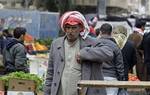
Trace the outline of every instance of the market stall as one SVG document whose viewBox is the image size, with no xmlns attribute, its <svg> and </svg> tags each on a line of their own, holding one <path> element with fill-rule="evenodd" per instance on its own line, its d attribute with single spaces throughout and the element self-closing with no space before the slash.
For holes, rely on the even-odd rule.
<svg viewBox="0 0 150 95">
<path fill-rule="evenodd" d="M 24 95 L 36 95 L 42 88 L 43 84 L 43 80 L 36 75 L 34 74 L 26 73 L 19 71 L 21 72 L 13 72 L 6 75 L 0 77 L 0 93 L 1 93 L 0 95 L 21 95 L 19 94 Z"/>
</svg>

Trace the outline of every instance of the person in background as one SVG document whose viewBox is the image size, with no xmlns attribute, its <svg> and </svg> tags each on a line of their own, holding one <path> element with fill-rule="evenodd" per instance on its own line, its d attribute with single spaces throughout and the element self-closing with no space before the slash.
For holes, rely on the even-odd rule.
<svg viewBox="0 0 150 95">
<path fill-rule="evenodd" d="M 13 37 L 15 38 L 11 38 L 7 40 L 6 45 L 3 50 L 3 54 L 5 69 L 5 73 L 7 74 L 12 72 L 19 71 L 28 72 L 29 70 L 27 64 L 26 50 L 24 44 L 23 45 L 24 39 L 24 37 L 26 33 L 26 29 L 22 27 L 16 27 L 13 32 Z"/>
<path fill-rule="evenodd" d="M 142 43 L 141 44 L 140 49 L 142 49 L 144 53 L 144 63 L 146 66 L 147 70 L 146 74 L 147 78 L 146 76 L 146 81 L 150 81 L 150 32 L 146 33 L 145 33 L 143 37 Z M 147 95 L 150 95 L 150 89 L 146 89 Z"/>
<path fill-rule="evenodd" d="M 1 31 L 0 34 L 0 75 L 4 75 L 5 69 L 4 70 L 3 57 L 3 52 L 2 54 L 3 50 L 3 36 Z"/>
<path fill-rule="evenodd" d="M 3 46 L 3 36 L 1 30 L 0 32 L 0 54 L 2 54 Z"/>
<path fill-rule="evenodd" d="M 136 50 L 132 41 L 128 40 L 127 41 L 122 49 L 123 60 L 124 64 L 125 76 L 125 81 L 128 81 L 128 73 L 132 72 L 132 70 L 135 64 L 137 63 Z"/>
<path fill-rule="evenodd" d="M 9 31 L 9 29 L 5 29 L 2 31 L 4 38 L 8 39 L 6 38 L 11 38 L 13 36 Z"/>
<path fill-rule="evenodd" d="M 89 28 L 90 26 L 90 31 L 89 35 L 93 37 L 96 37 L 96 34 L 95 27 L 97 23 L 98 19 L 97 17 L 95 17 L 91 18 L 88 22 Z"/>
<path fill-rule="evenodd" d="M 103 66 L 102 70 L 104 75 L 104 80 L 107 81 L 123 81 L 125 79 L 124 72 L 123 56 L 122 55 L 121 50 L 118 46 L 115 40 L 112 36 L 112 26 L 110 24 L 106 23 L 104 23 L 100 28 L 100 37 L 98 39 L 100 42 L 112 49 L 113 55 L 113 57 L 111 61 L 107 61 L 103 62 Z M 117 95 L 118 93 L 118 88 L 106 88 L 107 94 L 108 95 Z"/>
<path fill-rule="evenodd" d="M 106 49 L 108 48 L 108 47 L 101 45 L 101 47 L 97 48 L 97 52 L 91 54 L 89 49 L 89 53 L 83 51 L 83 56 L 82 54 L 80 55 L 85 57 L 83 58 L 92 58 L 90 60 L 83 59 L 79 61 L 79 55 L 77 58 L 77 56 L 80 50 L 86 47 L 90 47 L 96 45 L 96 41 L 88 37 L 89 27 L 84 17 L 80 12 L 76 11 L 71 11 L 63 14 L 60 20 L 60 24 L 61 28 L 65 33 L 66 35 L 57 39 L 54 40 L 51 45 L 49 58 L 47 74 L 44 89 L 44 95 L 78 95 L 77 90 L 77 82 L 80 80 L 103 80 L 103 76 L 100 68 L 101 68 L 102 61 L 105 60 L 105 61 L 111 59 L 112 54 L 113 53 Z M 85 88 L 84 91 L 84 95 L 106 95 L 106 93 L 105 89 L 91 88 Z M 95 64 L 95 60 L 100 62 L 96 63 Z M 94 57 L 96 58 L 94 60 L 93 57 Z M 98 69 L 97 65 L 98 66 L 100 67 Z"/>
<path fill-rule="evenodd" d="M 146 72 L 146 66 L 145 66 L 143 57 L 144 55 L 143 56 L 143 51 L 139 49 L 140 46 L 143 38 L 144 32 L 145 27 L 144 29 L 146 22 L 144 20 L 138 19 L 137 19 L 135 24 L 135 28 L 133 29 L 133 33 L 129 35 L 129 38 L 128 39 L 133 42 L 134 45 L 136 49 L 137 62 L 136 65 L 136 72 L 139 79 L 143 81 L 146 80 L 146 74 L 147 70 Z"/>
<path fill-rule="evenodd" d="M 100 28 L 96 28 L 98 29 L 95 29 L 96 34 L 96 38 L 99 38 L 100 36 Z"/>
<path fill-rule="evenodd" d="M 128 81 L 128 73 L 132 71 L 133 66 L 135 65 L 137 61 L 136 54 L 136 50 L 132 41 L 128 40 L 128 31 L 126 27 L 122 25 L 116 25 L 116 27 L 115 25 L 113 29 L 113 33 L 112 35 L 115 40 L 117 43 L 122 52 L 123 58 L 124 68 L 125 76 L 125 80 Z"/>
<path fill-rule="evenodd" d="M 133 28 L 133 32 L 138 33 L 142 35 L 144 35 L 144 33 L 146 21 L 145 21 L 141 19 L 137 19 L 135 23 L 135 27 Z"/>
<path fill-rule="evenodd" d="M 3 49 L 5 47 L 6 43 L 9 38 L 12 38 L 12 34 L 10 33 L 8 29 L 4 29 L 1 33 L 0 42 L 0 51 L 2 55 Z"/>
</svg>

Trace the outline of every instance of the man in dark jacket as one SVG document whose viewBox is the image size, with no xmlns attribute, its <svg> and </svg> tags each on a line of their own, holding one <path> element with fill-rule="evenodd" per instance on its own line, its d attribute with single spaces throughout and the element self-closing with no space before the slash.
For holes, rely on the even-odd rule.
<svg viewBox="0 0 150 95">
<path fill-rule="evenodd" d="M 27 62 L 26 51 L 26 50 L 23 43 L 25 34 L 26 34 L 26 29 L 21 27 L 17 27 L 16 29 L 15 27 L 13 34 L 14 38 L 8 39 L 6 42 L 6 46 L 4 47 L 3 54 L 6 73 L 9 73 L 17 71 L 21 71 L 28 72 Z"/>
<path fill-rule="evenodd" d="M 78 55 L 80 60 L 83 61 L 81 60 L 94 61 L 96 63 L 104 62 L 103 63 L 102 70 L 104 75 L 104 80 L 109 81 L 125 80 L 124 79 L 124 68 L 123 59 L 121 51 L 117 45 L 115 41 L 116 40 L 111 37 L 112 27 L 110 24 L 104 23 L 106 24 L 103 24 L 100 28 L 100 38 L 98 38 L 97 44 L 93 47 L 86 47 L 80 50 L 80 53 Z M 101 45 L 104 45 L 105 47 L 106 48 L 102 50 L 106 50 L 109 51 L 110 54 L 114 54 L 113 55 L 111 60 L 103 61 L 105 60 L 101 61 L 97 59 L 104 59 L 100 54 L 102 53 L 98 50 L 101 48 Z M 117 95 L 118 91 L 118 88 L 107 88 L 106 91 L 107 91 L 107 95 Z M 93 68 L 96 70 L 97 69 L 102 69 L 97 64 L 94 64 L 98 67 L 96 68 L 97 67 Z"/>
<path fill-rule="evenodd" d="M 111 61 L 107 61 L 103 63 L 103 70 L 104 76 L 104 80 L 109 81 L 119 81 L 117 80 L 121 81 L 124 80 L 124 70 L 123 57 L 121 51 L 122 50 L 118 47 L 114 38 L 112 38 L 112 26 L 110 24 L 106 23 L 104 24 L 100 27 L 100 34 L 101 38 L 100 36 L 99 41 L 105 45 L 110 47 L 112 49 L 113 53 L 113 59 Z M 107 90 L 107 94 L 110 95 L 117 95 L 118 91 L 118 88 L 107 88 L 109 89 L 105 89 Z"/>
</svg>

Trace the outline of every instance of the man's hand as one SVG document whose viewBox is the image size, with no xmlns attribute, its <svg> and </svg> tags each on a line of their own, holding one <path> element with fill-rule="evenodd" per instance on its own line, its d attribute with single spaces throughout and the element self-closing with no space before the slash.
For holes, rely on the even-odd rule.
<svg viewBox="0 0 150 95">
<path fill-rule="evenodd" d="M 76 59 L 77 63 L 81 63 L 80 54 L 80 52 L 78 52 L 75 57 L 76 57 Z"/>
</svg>

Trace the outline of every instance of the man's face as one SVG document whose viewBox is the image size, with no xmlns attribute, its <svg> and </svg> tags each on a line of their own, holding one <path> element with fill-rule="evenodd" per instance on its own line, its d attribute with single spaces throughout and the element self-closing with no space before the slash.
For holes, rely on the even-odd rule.
<svg viewBox="0 0 150 95">
<path fill-rule="evenodd" d="M 76 40 L 79 36 L 81 30 L 82 30 L 81 26 L 77 24 L 78 25 L 67 25 L 69 24 L 65 25 L 65 29 L 64 27 L 68 41 L 72 42 Z"/>
<path fill-rule="evenodd" d="M 20 37 L 20 41 L 23 42 L 24 42 L 25 36 L 27 34 L 23 35 L 23 33 Z"/>
</svg>

